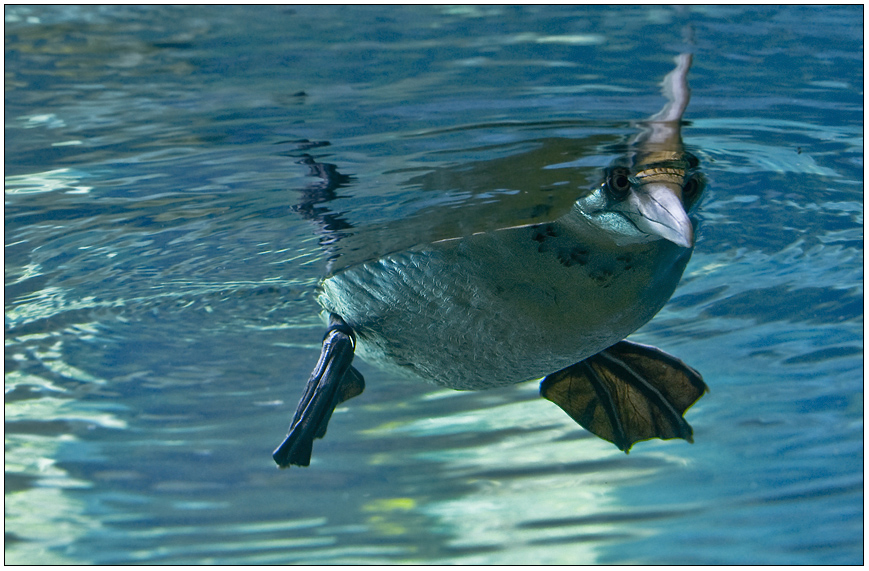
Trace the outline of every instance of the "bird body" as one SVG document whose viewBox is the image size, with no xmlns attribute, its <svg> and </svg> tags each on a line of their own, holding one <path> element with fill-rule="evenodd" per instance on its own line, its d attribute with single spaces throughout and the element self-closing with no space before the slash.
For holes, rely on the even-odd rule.
<svg viewBox="0 0 869 571">
<path fill-rule="evenodd" d="M 620 245 L 587 220 L 578 204 L 569 214 L 551 223 L 506 229 L 421 246 L 348 268 L 323 281 L 320 302 L 329 313 L 339 314 L 356 333 L 358 355 L 368 362 L 453 389 L 485 389 L 539 378 L 598 353 L 638 329 L 661 309 L 673 292 L 692 251 L 665 240 Z"/>
<path fill-rule="evenodd" d="M 534 185 L 535 173 L 545 173 L 546 189 L 575 193 L 567 212 L 548 222 L 522 223 L 425 243 L 342 268 L 323 280 L 319 298 L 329 322 L 320 358 L 313 371 L 285 439 L 272 456 L 280 466 L 309 464 L 313 439 L 323 436 L 334 407 L 364 390 L 364 379 L 351 364 L 354 354 L 405 376 L 460 390 L 485 389 L 541 378 L 541 395 L 559 406 L 582 426 L 626 451 L 637 441 L 655 437 L 692 439 L 692 429 L 681 415 L 707 390 L 698 372 L 663 351 L 624 340 L 658 312 L 674 292 L 694 247 L 694 225 L 689 215 L 702 190 L 697 159 L 682 148 L 680 127 L 689 96 L 686 78 L 692 57 L 684 53 L 663 83 L 668 105 L 642 126 L 626 157 L 608 169 L 596 189 L 575 188 L 569 173 L 552 173 L 576 158 L 556 164 L 528 164 L 517 159 L 512 166 L 523 170 L 521 180 Z M 322 227 L 338 228 L 336 216 L 324 213 Z M 550 203 L 564 201 L 549 194 Z"/>
</svg>

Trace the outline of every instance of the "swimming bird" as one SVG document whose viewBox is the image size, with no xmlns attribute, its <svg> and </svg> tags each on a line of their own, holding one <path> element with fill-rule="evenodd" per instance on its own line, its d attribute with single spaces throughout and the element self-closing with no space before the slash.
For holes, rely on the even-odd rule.
<svg viewBox="0 0 869 571">
<path fill-rule="evenodd" d="M 533 222 L 426 243 L 342 268 L 322 281 L 318 300 L 329 320 L 320 355 L 292 421 L 288 435 L 272 456 L 280 467 L 309 465 L 314 438 L 323 437 L 335 406 L 363 392 L 364 378 L 352 365 L 354 355 L 409 377 L 460 390 L 479 390 L 543 378 L 539 391 L 586 429 L 627 452 L 635 442 L 651 438 L 694 440 L 683 414 L 707 389 L 699 372 L 657 348 L 624 340 L 662 309 L 674 291 L 694 248 L 694 224 L 689 215 L 699 200 L 703 187 L 697 159 L 682 147 L 681 122 L 690 94 L 686 80 L 692 56 L 683 53 L 662 84 L 668 104 L 642 125 L 626 156 L 609 167 L 598 185 L 582 193 L 562 216 L 548 222 Z"/>
</svg>

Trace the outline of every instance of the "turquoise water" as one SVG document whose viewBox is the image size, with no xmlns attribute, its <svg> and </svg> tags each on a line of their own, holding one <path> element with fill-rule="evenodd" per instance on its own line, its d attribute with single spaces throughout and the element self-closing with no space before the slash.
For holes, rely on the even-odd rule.
<svg viewBox="0 0 869 571">
<path fill-rule="evenodd" d="M 442 563 L 859 564 L 863 560 L 863 7 L 576 8 L 572 7 L 5 7 L 5 133 L 5 554 L 7 563 Z M 484 392 L 453 392 L 413 383 L 359 363 L 368 384 L 364 394 L 339 407 L 308 469 L 277 470 L 271 459 L 318 353 L 322 332 L 315 292 L 330 255 L 299 207 L 300 196 L 320 181 L 303 162 L 305 154 L 345 175 L 328 206 L 348 229 L 344 259 L 363 259 L 479 216 L 486 198 L 427 187 L 420 179 L 435 168 L 511 157 L 542 140 L 572 138 L 589 184 L 663 102 L 658 84 L 684 49 L 695 53 L 683 141 L 700 158 L 707 182 L 695 254 L 671 302 L 633 338 L 679 355 L 702 373 L 711 390 L 687 414 L 696 443 L 645 441 L 626 455 L 585 432 L 537 393 L 537 382 Z"/>
</svg>

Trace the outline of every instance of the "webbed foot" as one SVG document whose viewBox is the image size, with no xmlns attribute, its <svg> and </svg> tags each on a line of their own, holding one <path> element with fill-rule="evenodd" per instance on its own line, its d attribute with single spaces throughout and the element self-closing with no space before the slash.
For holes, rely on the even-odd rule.
<svg viewBox="0 0 869 571">
<path fill-rule="evenodd" d="M 273 453 L 274 460 L 282 469 L 291 465 L 309 466 L 314 438 L 321 438 L 325 435 L 328 423 L 335 408 L 338 404 L 362 393 L 364 389 L 364 380 L 361 374 L 351 366 L 355 345 L 355 337 L 353 331 L 338 315 L 332 314 L 330 318 L 330 325 L 324 338 L 320 358 L 309 379 L 303 396 L 298 405 L 285 440 L 281 444 Z"/>
<path fill-rule="evenodd" d="M 668 439 L 681 438 L 693 443 L 693 430 L 681 415 L 708 390 L 699 373 L 676 358 L 656 348 L 627 341 L 622 341 L 599 353 L 546 377 L 540 385 L 541 395 L 559 406 L 580 425 L 599 437 L 612 443 L 627 453 L 635 442 L 654 438 Z"/>
</svg>

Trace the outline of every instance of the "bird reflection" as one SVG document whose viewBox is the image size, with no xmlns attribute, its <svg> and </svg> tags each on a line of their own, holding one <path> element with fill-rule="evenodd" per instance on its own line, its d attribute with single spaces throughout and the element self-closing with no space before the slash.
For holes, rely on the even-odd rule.
<svg viewBox="0 0 869 571">
<path fill-rule="evenodd" d="M 676 358 L 656 348 L 624 340 L 657 313 L 674 292 L 694 247 L 694 223 L 690 216 L 704 190 L 697 159 L 682 147 L 681 121 L 690 96 L 687 81 L 692 56 L 683 53 L 662 83 L 667 102 L 663 109 L 639 126 L 639 132 L 603 173 L 583 166 L 583 160 L 619 143 L 613 134 L 579 139 L 554 138 L 524 142 L 524 148 L 502 158 L 437 169 L 410 177 L 408 184 L 461 198 L 461 216 L 442 216 L 450 207 L 441 203 L 422 209 L 411 219 L 366 232 L 357 231 L 325 205 L 349 179 L 330 164 L 320 164 L 306 154 L 301 160 L 319 180 L 305 191 L 296 211 L 317 224 L 332 265 L 321 283 L 319 301 L 329 322 L 320 356 L 295 413 L 287 437 L 273 454 L 278 466 L 309 465 L 314 439 L 324 436 L 334 407 L 364 391 L 364 377 L 351 365 L 354 355 L 401 375 L 460 390 L 486 389 L 541 378 L 540 395 L 558 405 L 581 426 L 627 452 L 635 442 L 651 438 L 692 440 L 692 430 L 682 415 L 707 390 L 700 374 Z M 353 259 L 372 241 L 380 248 L 378 255 Z"/>
</svg>

